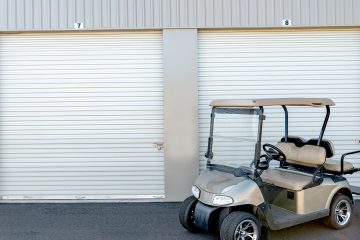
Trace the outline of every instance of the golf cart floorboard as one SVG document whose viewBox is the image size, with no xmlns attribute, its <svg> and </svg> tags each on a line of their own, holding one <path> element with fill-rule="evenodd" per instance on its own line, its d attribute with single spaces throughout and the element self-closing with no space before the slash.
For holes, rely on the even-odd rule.
<svg viewBox="0 0 360 240">
<path fill-rule="evenodd" d="M 271 207 L 271 215 L 274 220 L 273 224 L 275 225 L 273 227 L 269 227 L 273 230 L 277 230 L 293 226 L 310 221 L 321 218 L 327 216 L 328 216 L 329 211 L 326 209 L 319 211 L 307 214 L 297 214 L 293 212 L 280 207 L 274 205 L 270 205 Z"/>
<path fill-rule="evenodd" d="M 351 190 L 352 193 L 358 195 L 360 195 L 360 187 L 354 186 L 350 186 Z"/>
</svg>

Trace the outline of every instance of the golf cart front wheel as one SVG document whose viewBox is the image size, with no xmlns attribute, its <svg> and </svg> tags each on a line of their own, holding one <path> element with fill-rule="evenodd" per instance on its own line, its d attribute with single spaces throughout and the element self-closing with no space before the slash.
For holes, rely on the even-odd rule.
<svg viewBox="0 0 360 240">
<path fill-rule="evenodd" d="M 353 211 L 353 205 L 351 200 L 346 196 L 341 194 L 338 194 L 333 198 L 330 209 L 330 214 L 326 219 L 325 217 L 325 222 L 324 222 L 326 226 L 336 229 L 342 229 L 348 226 L 350 223 Z"/>
<path fill-rule="evenodd" d="M 182 226 L 186 229 L 191 232 L 197 232 L 198 230 L 195 224 L 195 208 L 196 204 L 198 201 L 194 196 L 190 196 L 184 200 L 180 208 L 179 213 L 179 220 Z"/>
<path fill-rule="evenodd" d="M 251 214 L 246 212 L 242 212 L 238 211 L 239 212 L 233 212 L 228 215 L 224 220 L 221 226 L 220 231 L 220 239 L 223 240 L 260 240 L 261 228 L 258 220 L 255 216 Z"/>
</svg>

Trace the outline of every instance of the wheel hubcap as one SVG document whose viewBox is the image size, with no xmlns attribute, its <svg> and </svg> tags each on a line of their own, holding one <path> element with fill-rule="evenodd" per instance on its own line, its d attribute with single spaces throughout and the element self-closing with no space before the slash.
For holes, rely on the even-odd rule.
<svg viewBox="0 0 360 240">
<path fill-rule="evenodd" d="M 349 202 L 345 200 L 342 200 L 338 202 L 335 208 L 335 219 L 337 223 L 338 224 L 342 226 L 347 224 L 349 222 L 351 215 L 351 207 Z"/>
<path fill-rule="evenodd" d="M 258 229 L 258 228 L 256 224 L 253 220 L 243 220 L 237 227 L 234 234 L 234 239 L 237 240 L 258 240 L 258 234 L 259 236 Z"/>
</svg>

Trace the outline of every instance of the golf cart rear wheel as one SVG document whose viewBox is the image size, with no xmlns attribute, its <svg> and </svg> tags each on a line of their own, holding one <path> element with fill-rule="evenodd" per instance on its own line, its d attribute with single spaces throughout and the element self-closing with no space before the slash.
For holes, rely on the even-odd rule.
<svg viewBox="0 0 360 240">
<path fill-rule="evenodd" d="M 197 232 L 198 230 L 195 224 L 195 208 L 196 204 L 198 201 L 194 196 L 190 196 L 184 200 L 180 208 L 179 215 L 179 220 L 182 226 L 186 229 L 191 232 Z"/>
<path fill-rule="evenodd" d="M 253 215 L 249 213 L 237 211 L 238 212 L 233 212 L 228 215 L 224 220 L 221 226 L 220 231 L 220 239 L 223 240 L 260 240 L 261 228 L 258 219 Z"/>
<path fill-rule="evenodd" d="M 353 210 L 353 205 L 351 200 L 346 196 L 341 194 L 337 194 L 333 199 L 331 205 L 330 210 L 330 214 L 327 218 L 326 217 L 324 222 L 326 226 L 336 229 L 342 229 L 348 226 L 350 222 L 352 216 Z"/>
</svg>

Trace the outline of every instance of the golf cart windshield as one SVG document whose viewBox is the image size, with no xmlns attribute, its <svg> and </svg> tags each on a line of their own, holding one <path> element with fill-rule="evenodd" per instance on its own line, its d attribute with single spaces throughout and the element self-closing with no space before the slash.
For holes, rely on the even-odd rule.
<svg viewBox="0 0 360 240">
<path fill-rule="evenodd" d="M 207 153 L 208 157 L 212 156 L 211 163 L 214 164 L 218 164 L 230 166 L 236 168 L 242 166 L 249 166 L 254 158 L 255 160 L 255 147 L 258 139 L 259 119 L 259 113 L 262 111 L 258 108 L 217 108 L 213 110 L 215 116 L 213 123 L 214 125 L 213 130 L 211 152 Z"/>
</svg>

